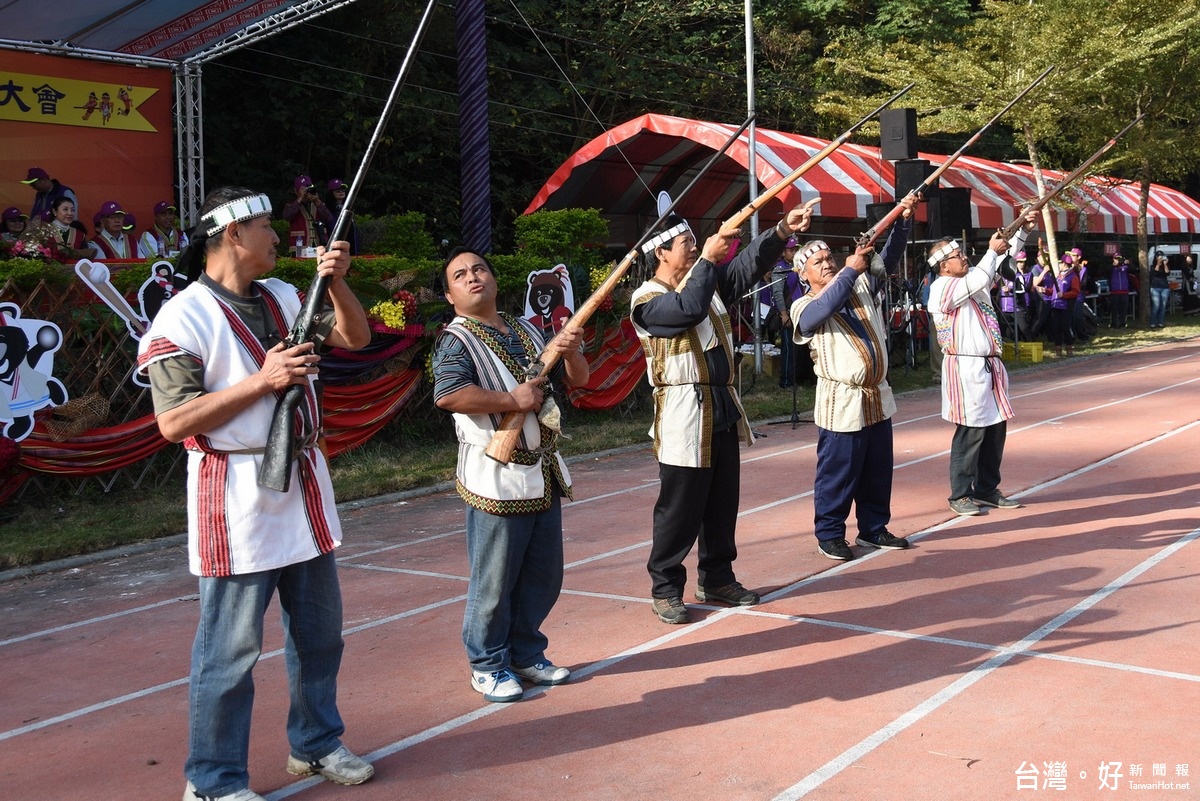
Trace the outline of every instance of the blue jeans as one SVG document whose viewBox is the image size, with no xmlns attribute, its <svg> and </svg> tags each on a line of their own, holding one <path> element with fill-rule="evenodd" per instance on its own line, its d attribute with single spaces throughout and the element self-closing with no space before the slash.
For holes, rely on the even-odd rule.
<svg viewBox="0 0 1200 801">
<path fill-rule="evenodd" d="M 468 506 L 466 514 L 466 541 L 471 572 L 462 632 L 463 641 L 472 670 L 491 673 L 511 666 L 527 667 L 544 658 L 548 640 L 539 629 L 551 611 L 561 591 L 563 576 L 562 518 L 560 497 L 555 491 L 551 508 L 543 512 L 506 516 L 494 515 Z"/>
<path fill-rule="evenodd" d="M 1151 295 L 1151 305 L 1149 325 L 1162 327 L 1165 323 L 1165 316 L 1169 303 L 1171 291 L 1169 287 L 1161 288 L 1151 287 L 1150 291 Z"/>
<path fill-rule="evenodd" d="M 292 754 L 305 761 L 319 759 L 339 747 L 344 728 L 336 703 L 336 680 L 343 650 L 342 602 L 333 552 L 304 562 L 269 571 L 221 578 L 200 577 L 200 618 L 192 653 L 190 691 L 190 753 L 184 769 L 187 777 L 202 795 L 227 795 L 250 785 L 247 766 L 254 686 L 252 671 L 262 650 L 263 619 L 272 596 L 277 589 L 285 634 L 285 655 L 290 692 L 287 734 Z"/>
</svg>

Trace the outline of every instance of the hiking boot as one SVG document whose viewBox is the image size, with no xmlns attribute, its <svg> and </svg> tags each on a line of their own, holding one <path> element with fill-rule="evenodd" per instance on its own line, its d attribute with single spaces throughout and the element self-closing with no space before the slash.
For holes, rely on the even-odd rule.
<svg viewBox="0 0 1200 801">
<path fill-rule="evenodd" d="M 508 669 L 503 669 L 498 671 L 488 672 L 473 671 L 472 680 L 472 687 L 484 696 L 485 700 L 496 703 L 510 702 L 519 700 L 523 695 L 523 689 L 517 677 Z"/>
<path fill-rule="evenodd" d="M 856 539 L 856 543 L 861 546 L 883 549 L 898 550 L 907 549 L 910 544 L 908 540 L 903 538 L 897 538 L 885 529 L 872 534 L 859 534 Z"/>
<path fill-rule="evenodd" d="M 1011 509 L 1020 508 L 1022 504 L 1005 496 L 998 491 L 992 495 L 985 497 L 975 497 L 971 498 L 972 502 L 980 506 L 985 506 L 1004 509 Z"/>
<path fill-rule="evenodd" d="M 653 610 L 662 622 L 670 624 L 682 624 L 690 622 L 690 616 L 687 608 L 678 595 L 668 598 L 653 598 Z"/>
<path fill-rule="evenodd" d="M 969 498 L 964 497 L 949 501 L 949 505 L 952 510 L 958 514 L 964 516 L 970 516 L 980 514 L 979 506 Z"/>
<path fill-rule="evenodd" d="M 208 796 L 200 794 L 192 783 L 188 780 L 183 797 L 183 801 L 266 801 L 263 797 L 248 788 L 243 788 L 235 792 L 218 796 Z"/>
<path fill-rule="evenodd" d="M 840 561 L 848 561 L 853 559 L 854 555 L 844 538 L 829 540 L 818 540 L 818 546 L 820 553 L 830 559 Z"/>
<path fill-rule="evenodd" d="M 555 665 L 548 660 L 543 659 L 527 667 L 511 667 L 512 672 L 521 677 L 541 686 L 554 686 L 566 683 L 570 677 L 569 669 Z"/>
<path fill-rule="evenodd" d="M 709 588 L 698 586 L 695 595 L 700 602 L 712 601 L 719 601 L 732 606 L 752 606 L 758 604 L 760 600 L 759 594 L 744 587 L 736 580 L 726 585 L 715 588 Z"/>
<path fill-rule="evenodd" d="M 320 775 L 335 783 L 343 785 L 355 785 L 363 783 L 374 775 L 373 766 L 353 753 L 342 744 L 336 750 L 317 760 L 304 761 L 294 756 L 289 756 L 286 767 L 288 773 L 301 776 Z"/>
</svg>

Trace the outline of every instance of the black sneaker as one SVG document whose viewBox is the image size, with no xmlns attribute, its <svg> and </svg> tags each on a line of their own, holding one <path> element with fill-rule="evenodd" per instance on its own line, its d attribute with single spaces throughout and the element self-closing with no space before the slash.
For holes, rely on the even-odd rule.
<svg viewBox="0 0 1200 801">
<path fill-rule="evenodd" d="M 903 538 L 897 538 L 885 529 L 873 534 L 859 534 L 856 539 L 856 544 L 862 546 L 883 549 L 900 550 L 908 548 L 910 544 L 908 540 Z"/>
<path fill-rule="evenodd" d="M 998 491 L 994 494 L 986 497 L 974 497 L 971 499 L 976 505 L 1005 509 L 1011 509 L 1020 508 L 1022 504 L 1005 496 Z"/>
<path fill-rule="evenodd" d="M 830 559 L 841 561 L 848 561 L 853 559 L 854 555 L 844 538 L 829 540 L 818 540 L 818 546 L 820 553 Z"/>
<path fill-rule="evenodd" d="M 752 606 L 758 604 L 760 600 L 759 594 L 744 587 L 736 580 L 729 584 L 715 588 L 709 588 L 698 586 L 695 594 L 697 599 L 702 602 L 713 601 L 719 601 L 734 606 Z"/>
<path fill-rule="evenodd" d="M 679 596 L 667 598 L 653 598 L 653 610 L 662 622 L 670 624 L 682 624 L 690 622 L 690 616 L 687 608 Z"/>
</svg>

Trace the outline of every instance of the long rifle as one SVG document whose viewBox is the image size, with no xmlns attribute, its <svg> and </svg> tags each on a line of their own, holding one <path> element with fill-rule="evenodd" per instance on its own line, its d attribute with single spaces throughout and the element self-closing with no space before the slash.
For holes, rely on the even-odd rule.
<svg viewBox="0 0 1200 801">
<path fill-rule="evenodd" d="M 785 189 L 791 185 L 813 167 L 837 150 L 861 127 L 908 92 L 915 86 L 914 82 L 904 87 L 875 109 L 862 118 L 838 137 L 770 189 L 762 193 L 748 204 L 722 226 L 720 233 L 727 236 L 733 236 L 749 218 Z"/>
<path fill-rule="evenodd" d="M 290 385 L 277 402 L 267 439 L 264 456 L 258 476 L 258 485 L 284 493 L 288 489 L 296 447 L 296 431 L 293 422 L 295 410 L 304 396 L 304 386 Z M 362 158 L 361 162 L 347 191 L 346 197 L 329 238 L 330 242 L 342 239 L 350 223 L 353 205 L 392 112 L 412 62 L 432 16 L 437 0 L 429 0 Z M 311 341 L 315 317 L 325 304 L 329 281 L 328 276 L 317 275 L 308 289 L 304 303 L 285 342 L 289 347 Z"/>
<path fill-rule="evenodd" d="M 527 381 L 548 375 L 562 357 L 550 345 L 569 328 L 581 329 L 624 276 L 636 257 L 642 245 L 650 239 L 683 197 L 688 193 L 715 162 L 739 137 L 752 120 L 752 115 L 704 166 L 683 191 L 646 231 L 597 289 L 566 323 L 527 370 Z M 721 233 L 727 235 L 739 229 L 744 222 L 764 205 L 843 144 L 854 132 L 881 111 L 911 89 L 914 84 L 910 84 L 862 119 L 774 186 L 761 194 L 722 226 Z M 526 412 L 507 412 L 493 435 L 485 452 L 491 458 L 505 464 L 510 462 L 518 443 Z"/>
<path fill-rule="evenodd" d="M 1006 240 L 1011 238 L 1024 223 L 1024 218 L 1031 212 L 1037 212 L 1044 208 L 1047 204 L 1071 185 L 1090 167 L 1105 154 L 1130 130 L 1144 118 L 1144 113 L 1138 116 L 1110 139 L 1097 151 L 1062 180 L 1057 186 L 1023 209 L 1009 225 L 1001 229 L 1001 233 Z"/>
<path fill-rule="evenodd" d="M 945 159 L 942 164 L 923 180 L 921 184 L 907 193 L 905 198 L 928 192 L 931 186 L 935 186 L 941 175 L 960 157 L 981 138 L 984 133 L 1001 117 L 1038 85 L 1056 67 L 1052 65 L 1044 70 L 1036 79 L 995 115 L 953 154 Z M 857 239 L 857 243 L 859 247 L 873 244 L 883 232 L 887 230 L 902 213 L 904 206 L 898 203 Z"/>
</svg>

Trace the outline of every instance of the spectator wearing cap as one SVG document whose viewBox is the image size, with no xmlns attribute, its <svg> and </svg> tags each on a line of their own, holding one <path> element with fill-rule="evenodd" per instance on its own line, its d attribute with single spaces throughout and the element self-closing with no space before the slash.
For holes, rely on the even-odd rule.
<svg viewBox="0 0 1200 801">
<path fill-rule="evenodd" d="M 1035 328 L 1040 313 L 1041 295 L 1033 289 L 1033 283 L 1036 273 L 1034 260 L 1028 258 L 1025 250 L 1019 250 L 1015 256 L 1014 289 L 1017 305 L 1017 316 L 1016 320 L 1020 336 L 1025 339 L 1035 338 Z"/>
<path fill-rule="evenodd" d="M 1077 342 L 1086 343 L 1090 338 L 1090 330 L 1085 322 L 1087 293 L 1095 288 L 1090 283 L 1088 264 L 1080 248 L 1074 247 L 1069 250 L 1078 278 L 1080 291 L 1072 307 L 1072 332 Z"/>
<path fill-rule="evenodd" d="M 285 204 L 281 216 L 290 223 L 289 242 L 302 248 L 324 245 L 331 231 L 334 218 L 328 207 L 321 201 L 311 178 L 307 175 L 300 175 L 294 181 L 294 198 Z"/>
<path fill-rule="evenodd" d="M 335 178 L 328 181 L 327 185 L 328 195 L 327 205 L 335 221 L 340 214 L 347 198 L 348 186 L 342 179 Z M 351 243 L 350 255 L 357 255 L 359 251 L 359 245 L 356 228 L 352 217 L 348 222 L 347 231 L 343 232 L 343 238 Z"/>
<path fill-rule="evenodd" d="M 188 243 L 187 236 L 178 225 L 175 206 L 167 200 L 157 202 L 153 208 L 154 224 L 139 238 L 139 250 L 144 258 L 167 257 L 177 256 Z"/>
<path fill-rule="evenodd" d="M 1048 268 L 1042 271 L 1035 280 L 1035 285 L 1040 291 L 1050 310 L 1048 322 L 1049 335 L 1055 346 L 1055 356 L 1062 356 L 1064 345 L 1068 356 L 1073 356 L 1074 334 L 1072 328 L 1072 319 L 1074 311 L 1074 304 L 1080 293 L 1079 277 L 1074 265 L 1074 256 L 1068 252 L 1061 257 L 1060 268 L 1057 275 Z"/>
<path fill-rule="evenodd" d="M 805 243 L 795 258 L 804 267 L 801 277 L 809 283 L 810 291 L 793 304 L 790 315 L 795 327 L 794 342 L 810 348 L 817 378 L 814 422 L 818 429 L 816 472 L 813 490 L 814 531 L 820 555 L 840 562 L 856 558 L 846 539 L 847 521 L 853 505 L 857 524 L 856 543 L 863 547 L 892 550 L 909 548 L 909 542 L 889 532 L 893 463 L 893 435 L 891 419 L 897 409 L 888 379 L 886 327 L 876 296 L 902 260 L 918 195 L 911 194 L 900 202 L 904 210 L 893 226 L 879 256 L 875 256 L 872 245 L 859 246 L 840 269 L 829 246 L 819 239 Z"/>
<path fill-rule="evenodd" d="M 97 213 L 99 217 L 99 232 L 91 241 L 98 254 L 96 258 L 100 260 L 135 259 L 139 257 L 137 242 L 125 229 L 126 221 L 126 213 L 118 202 L 110 200 L 105 202 Z"/>
<path fill-rule="evenodd" d="M 30 219 L 39 219 L 43 212 L 52 210 L 56 200 L 61 197 L 68 197 L 77 211 L 79 207 L 77 197 L 71 188 L 62 184 L 56 179 L 52 179 L 47 171 L 40 167 L 30 167 L 27 176 L 21 183 L 31 187 L 36 193 L 34 202 L 29 215 Z"/>
<path fill-rule="evenodd" d="M 1109 297 L 1110 325 L 1114 328 L 1125 328 L 1127 324 L 1129 294 L 1130 290 L 1129 264 L 1128 259 L 1118 254 L 1114 254 L 1112 258 L 1112 267 L 1109 277 Z"/>
<path fill-rule="evenodd" d="M 16 207 L 8 207 L 0 217 L 0 239 L 7 242 L 15 242 L 26 230 L 27 222 L 29 218 Z"/>
</svg>

